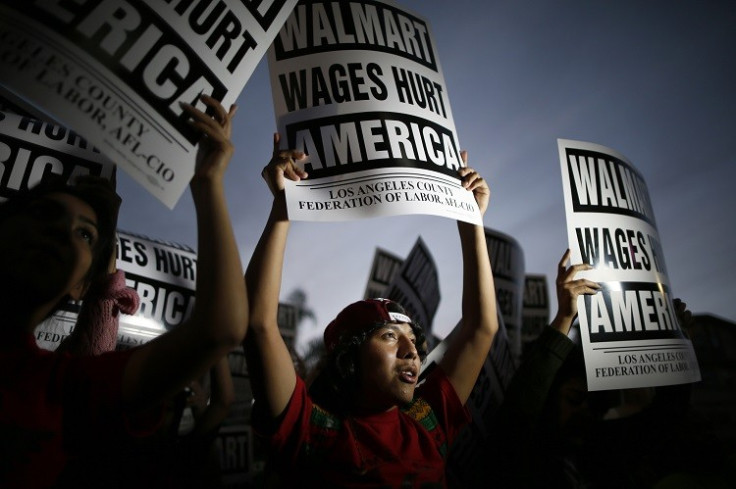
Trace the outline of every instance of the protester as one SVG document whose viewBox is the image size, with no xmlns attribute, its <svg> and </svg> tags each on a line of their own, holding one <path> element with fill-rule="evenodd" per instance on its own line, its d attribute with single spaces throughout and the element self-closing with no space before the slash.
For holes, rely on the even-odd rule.
<svg viewBox="0 0 736 489">
<path fill-rule="evenodd" d="M 140 298 L 136 291 L 125 284 L 125 272 L 116 268 L 116 249 L 113 245 L 106 275 L 100 277 L 97 283 L 91 284 L 79 310 L 76 322 L 71 333 L 63 339 L 54 351 L 60 353 L 83 356 L 95 356 L 116 350 L 120 313 L 134 314 L 140 305 Z M 118 444 L 115 451 L 105 450 L 95 450 L 91 447 L 85 447 L 79 450 L 84 456 L 71 453 L 56 483 L 57 488 L 84 487 L 104 481 L 107 488 L 122 487 L 116 484 L 120 474 L 117 468 L 122 460 L 122 445 Z M 114 475 L 114 482 L 109 476 Z"/>
<path fill-rule="evenodd" d="M 0 487 L 51 487 L 69 458 L 89 446 L 101 451 L 113 446 L 118 437 L 150 430 L 158 419 L 156 405 L 180 391 L 192 379 L 200 376 L 243 340 L 247 323 L 247 300 L 241 275 L 239 255 L 230 223 L 223 186 L 224 173 L 234 149 L 230 141 L 231 123 L 235 107 L 228 112 L 214 99 L 203 95 L 202 100 L 213 112 L 213 117 L 187 104 L 182 105 L 194 129 L 203 133 L 190 186 L 197 215 L 199 248 L 195 307 L 189 319 L 175 329 L 138 348 L 91 357 L 39 350 L 33 334 L 36 326 L 67 300 L 82 300 L 106 271 L 114 242 L 115 224 L 119 198 L 107 182 L 87 179 L 74 185 L 48 180 L 0 205 L 0 302 L 4 315 L 5 332 L 0 348 Z"/>
<path fill-rule="evenodd" d="M 385 299 L 359 301 L 346 307 L 325 330 L 325 343 L 332 360 L 332 370 L 341 372 L 344 377 L 338 380 L 338 390 L 317 398 L 308 393 L 304 381 L 297 376 L 288 350 L 278 330 L 277 313 L 285 246 L 289 228 L 284 195 L 284 178 L 299 180 L 308 176 L 296 163 L 304 156 L 302 152 L 279 150 L 279 135 L 274 135 L 274 156 L 262 173 L 274 196 L 270 216 L 245 274 L 250 306 L 249 331 L 244 345 L 255 401 L 253 419 L 254 430 L 268 438 L 271 450 L 270 466 L 287 487 L 445 487 L 445 455 L 458 431 L 470 418 L 465 406 L 497 330 L 496 301 L 489 257 L 483 227 L 458 221 L 463 260 L 462 324 L 456 341 L 449 346 L 439 366 L 419 388 L 417 383 L 423 351 L 422 330 L 396 303 Z M 471 168 L 458 171 L 464 187 L 473 192 L 481 214 L 487 209 L 490 193 L 486 182 Z"/>
<path fill-rule="evenodd" d="M 567 250 L 559 264 L 556 284 L 558 311 L 553 321 L 538 338 L 529 356 L 516 371 L 493 424 L 496 435 L 488 448 L 489 469 L 498 488 L 540 488 L 611 489 L 685 487 L 676 485 L 679 480 L 697 480 L 701 487 L 730 487 L 725 479 L 726 455 L 717 439 L 696 429 L 689 415 L 689 384 L 633 389 L 588 392 L 582 347 L 568 337 L 574 327 L 578 297 L 597 293 L 601 289 L 597 283 L 576 277 L 579 272 L 592 269 L 588 264 L 567 265 L 571 253 Z M 674 304 L 679 323 L 686 332 L 693 318 L 682 300 L 674 299 Z M 486 487 L 479 482 L 472 487 Z"/>
<path fill-rule="evenodd" d="M 584 488 L 588 482 L 580 469 L 580 446 L 595 417 L 600 415 L 588 397 L 582 349 L 568 337 L 577 314 L 577 300 L 580 295 L 596 293 L 600 287 L 596 282 L 575 277 L 579 272 L 592 269 L 589 264 L 567 265 L 571 252 L 567 250 L 558 265 L 556 284 L 558 306 L 556 316 L 540 335 L 529 354 L 514 374 L 494 423 L 496 437 L 492 438 L 488 459 L 499 487 L 510 488 L 520 487 L 531 488 Z"/>
</svg>

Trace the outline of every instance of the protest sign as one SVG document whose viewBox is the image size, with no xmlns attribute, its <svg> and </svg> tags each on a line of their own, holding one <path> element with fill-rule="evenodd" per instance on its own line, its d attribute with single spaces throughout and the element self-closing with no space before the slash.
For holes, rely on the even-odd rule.
<svg viewBox="0 0 736 489">
<path fill-rule="evenodd" d="M 647 187 L 643 177 L 625 157 L 611 149 L 592 143 L 559 139 L 558 144 L 564 193 L 571 263 L 588 263 L 595 269 L 577 275 L 600 283 L 602 289 L 597 294 L 578 298 L 580 330 L 583 343 L 589 390 L 599 390 L 643 387 L 700 381 L 700 373 L 691 342 L 684 336 L 675 313 L 663 252 Z"/>
<path fill-rule="evenodd" d="M 250 426 L 237 426 L 223 425 L 214 441 L 219 457 L 219 463 L 222 487 L 248 487 L 249 477 L 253 473 L 254 453 L 254 438 Z"/>
<path fill-rule="evenodd" d="M 37 119 L 8 112 L 0 112 L 0 202 L 4 202 L 18 193 L 35 186 L 47 175 L 61 176 L 66 182 L 73 182 L 78 176 L 91 175 L 112 179 L 115 173 L 115 165 L 87 141 L 76 133 L 64 127 L 44 122 Z"/>
<path fill-rule="evenodd" d="M 517 241 L 509 235 L 489 228 L 485 228 L 485 234 L 492 267 L 498 306 L 503 319 L 510 349 L 515 362 L 519 361 L 521 354 L 521 334 L 525 268 L 523 250 Z"/>
<path fill-rule="evenodd" d="M 289 348 L 292 349 L 295 347 L 295 341 L 297 332 L 297 328 L 299 320 L 298 314 L 299 312 L 297 306 L 291 304 L 279 303 L 277 313 L 277 321 L 281 335 Z"/>
<path fill-rule="evenodd" d="M 528 274 L 525 276 L 523 300 L 521 337 L 522 349 L 522 356 L 529 347 L 543 331 L 544 327 L 549 324 L 549 313 L 550 307 L 546 276 L 535 274 Z"/>
<path fill-rule="evenodd" d="M 121 315 L 119 323 L 117 349 L 124 349 L 142 344 L 177 326 L 189 317 L 195 302 L 196 264 L 196 253 L 189 246 L 155 239 L 118 230 L 117 268 L 124 271 L 126 276 L 126 285 L 136 290 L 140 298 L 140 307 L 135 315 Z M 70 306 L 41 324 L 36 330 L 37 342 L 42 348 L 54 350 L 62 339 L 70 334 L 76 322 L 76 310 Z"/>
<path fill-rule="evenodd" d="M 387 251 L 377 248 L 375 252 L 374 257 L 365 291 L 363 296 L 365 299 L 374 298 L 385 297 L 385 293 L 393 278 L 403 263 L 403 259 Z"/>
<path fill-rule="evenodd" d="M 39 114 L 44 114 L 83 135 L 169 208 L 173 208 L 193 174 L 198 133 L 188 124 L 179 103 L 189 103 L 202 110 L 207 107 L 198 99 L 201 94 L 211 95 L 228 107 L 234 102 L 297 0 L 245 1 L 232 0 L 213 2 L 207 0 L 167 2 L 148 2 L 141 0 L 103 0 L 80 2 L 6 0 L 0 6 L 0 84 L 11 101 Z"/>
<path fill-rule="evenodd" d="M 185 245 L 120 231 L 118 235 L 118 267 L 126 272 L 126 284 L 137 291 L 140 298 L 140 307 L 136 315 L 126 317 L 121 321 L 119 339 L 121 335 L 132 334 L 136 331 L 156 335 L 169 331 L 188 319 L 194 306 L 195 299 L 197 254 L 193 249 Z"/>
<path fill-rule="evenodd" d="M 401 304 L 406 310 L 411 318 L 418 322 L 424 330 L 428 342 L 431 348 L 433 342 L 432 337 L 432 323 L 440 301 L 440 295 L 437 268 L 431 255 L 423 240 L 419 237 L 409 254 L 402 264 L 400 269 L 395 273 L 390 285 L 386 288 L 385 297 Z"/>
<path fill-rule="evenodd" d="M 299 182 L 287 181 L 286 193 L 289 218 L 293 220 L 332 221 L 403 214 L 431 214 L 481 224 L 481 217 L 472 193 L 463 189 L 457 176 L 458 169 L 463 165 L 446 87 L 428 22 L 390 1 L 334 2 L 305 0 L 295 7 L 267 52 L 278 129 L 283 138 L 282 146 L 306 151 L 308 159 L 299 161 L 309 173 L 309 178 Z"/>
</svg>

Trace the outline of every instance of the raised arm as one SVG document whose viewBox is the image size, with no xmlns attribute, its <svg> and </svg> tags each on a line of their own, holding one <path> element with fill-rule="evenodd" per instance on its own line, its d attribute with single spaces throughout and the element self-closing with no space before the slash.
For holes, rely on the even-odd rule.
<svg viewBox="0 0 736 489">
<path fill-rule="evenodd" d="M 295 164 L 295 160 L 305 157 L 302 152 L 279 150 L 280 137 L 277 133 L 274 137 L 273 157 L 262 173 L 274 197 L 267 223 L 246 270 L 245 279 L 250 307 L 248 330 L 244 347 L 255 403 L 263 403 L 264 411 L 273 417 L 280 415 L 286 407 L 292 395 L 296 382 L 296 375 L 291 356 L 278 328 L 277 317 L 285 248 L 290 224 L 288 220 L 284 190 L 284 178 L 299 180 L 306 177 L 306 173 Z"/>
<path fill-rule="evenodd" d="M 441 361 L 440 365 L 454 387 L 457 394 L 463 403 L 467 401 L 490 349 L 494 337 L 498 329 L 495 291 L 489 255 L 483 226 L 457 221 L 460 238 L 463 261 L 462 321 L 459 329 Z M 459 171 L 464 188 L 473 192 L 482 216 L 487 209 L 491 191 L 484 179 L 475 171 L 467 167 Z M 468 156 L 463 151 L 463 160 Z"/>
<path fill-rule="evenodd" d="M 195 306 L 189 319 L 170 332 L 162 335 L 135 351 L 128 362 L 123 379 L 123 400 L 135 407 L 144 407 L 176 393 L 192 379 L 200 377 L 216 362 L 242 341 L 247 327 L 247 300 L 241 275 L 242 267 L 230 220 L 224 189 L 224 174 L 234 149 L 230 139 L 232 118 L 235 112 L 235 105 L 227 112 L 215 99 L 202 95 L 202 101 L 215 113 L 212 117 L 187 104 L 181 106 L 191 118 L 191 125 L 201 133 L 194 174 L 190 186 L 196 211 L 198 235 L 198 249 Z"/>
</svg>

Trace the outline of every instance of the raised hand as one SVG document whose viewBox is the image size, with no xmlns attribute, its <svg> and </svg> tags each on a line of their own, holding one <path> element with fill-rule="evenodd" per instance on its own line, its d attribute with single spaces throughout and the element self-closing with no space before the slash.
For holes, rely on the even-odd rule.
<svg viewBox="0 0 736 489">
<path fill-rule="evenodd" d="M 294 150 L 282 150 L 279 148 L 280 144 L 280 133 L 274 133 L 273 142 L 273 153 L 272 158 L 262 171 L 262 176 L 268 185 L 273 195 L 275 195 L 284 189 L 284 179 L 287 178 L 294 181 L 298 181 L 309 176 L 295 161 L 302 160 L 306 157 L 305 152 Z"/>
<path fill-rule="evenodd" d="M 558 312 L 551 326 L 564 334 L 568 333 L 574 319 L 577 315 L 577 300 L 580 295 L 591 295 L 597 293 L 601 288 L 598 283 L 585 279 L 575 279 L 575 275 L 579 272 L 594 269 L 590 264 L 578 264 L 567 267 L 571 252 L 568 248 L 564 254 L 558 265 L 558 270 L 556 280 L 556 291 L 558 303 Z"/>
<path fill-rule="evenodd" d="M 203 94 L 199 99 L 207 106 L 214 111 L 213 117 L 189 104 L 181 103 L 182 109 L 191 117 L 190 122 L 191 126 L 201 132 L 202 136 L 199 142 L 195 163 L 195 178 L 221 179 L 234 152 L 234 146 L 231 141 L 232 119 L 237 110 L 237 106 L 233 104 L 227 112 L 219 101 L 210 96 Z"/>
<path fill-rule="evenodd" d="M 479 207 L 481 215 L 484 215 L 489 203 L 490 197 L 490 189 L 485 179 L 480 176 L 480 174 L 471 168 L 467 167 L 467 151 L 461 151 L 461 158 L 466 166 L 460 169 L 458 173 L 461 178 L 462 186 L 468 190 L 473 192 L 476 202 Z"/>
</svg>

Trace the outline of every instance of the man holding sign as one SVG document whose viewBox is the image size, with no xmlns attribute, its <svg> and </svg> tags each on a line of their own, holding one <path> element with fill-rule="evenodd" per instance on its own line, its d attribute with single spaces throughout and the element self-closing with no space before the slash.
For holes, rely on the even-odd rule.
<svg viewBox="0 0 736 489">
<path fill-rule="evenodd" d="M 77 356 L 40 350 L 33 335 L 39 323 L 67 301 L 87 298 L 96 275 L 107 273 L 114 242 L 118 197 L 107 181 L 70 185 L 58 178 L 18 194 L 0 206 L 0 302 L 5 313 L 3 321 L 4 335 L 0 350 L 0 484 L 3 488 L 53 487 L 69 456 L 84 454 L 91 446 L 111 447 L 118 440 L 142 427 L 136 421 L 203 373 L 240 343 L 245 333 L 247 313 L 246 296 L 240 274 L 241 266 L 224 193 L 224 174 L 234 150 L 230 140 L 233 109 L 228 113 L 213 97 L 202 98 L 215 115 L 211 117 L 189 105 L 183 107 L 201 138 L 190 186 L 197 214 L 198 248 L 196 305 L 189 319 L 175 329 L 138 348 L 92 356 Z M 143 422 L 143 430 L 151 430 L 151 422 Z"/>
<path fill-rule="evenodd" d="M 427 356 L 422 328 L 396 303 L 386 299 L 369 299 L 350 304 L 325 328 L 324 339 L 328 353 L 317 377 L 309 388 L 296 374 L 288 350 L 278 330 L 277 309 L 288 227 L 284 191 L 286 178 L 300 181 L 308 176 L 295 163 L 305 155 L 300 151 L 280 151 L 278 135 L 275 139 L 273 159 L 262 173 L 274 195 L 270 217 L 245 274 L 251 309 L 248 334 L 244 345 L 254 393 L 254 428 L 268 439 L 274 473 L 284 478 L 285 487 L 423 487 L 425 483 L 446 488 L 445 459 L 454 438 L 470 418 L 465 406 L 485 360 L 498 327 L 493 278 L 483 227 L 458 220 L 463 260 L 462 322 L 441 361 L 421 386 L 417 386 L 421 361 Z M 463 190 L 473 196 L 482 215 L 487 207 L 490 194 L 487 184 L 475 171 L 465 167 L 458 172 Z"/>
</svg>

